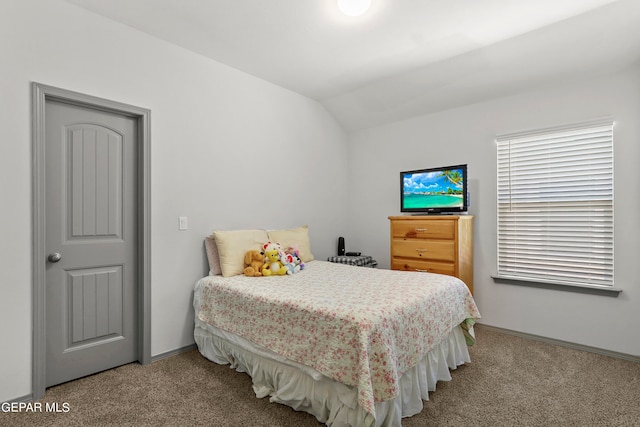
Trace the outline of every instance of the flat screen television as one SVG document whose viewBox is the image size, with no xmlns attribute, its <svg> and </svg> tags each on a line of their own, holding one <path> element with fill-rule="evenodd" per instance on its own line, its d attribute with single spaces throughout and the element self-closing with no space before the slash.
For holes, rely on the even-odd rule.
<svg viewBox="0 0 640 427">
<path fill-rule="evenodd" d="M 401 212 L 424 213 L 429 214 L 462 213 L 466 212 L 468 208 L 467 178 L 467 165 L 447 166 L 400 172 L 400 194 Z"/>
</svg>

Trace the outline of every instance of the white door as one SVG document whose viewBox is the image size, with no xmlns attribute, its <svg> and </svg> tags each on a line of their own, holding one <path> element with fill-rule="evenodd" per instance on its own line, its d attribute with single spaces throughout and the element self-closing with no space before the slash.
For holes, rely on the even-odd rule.
<svg viewBox="0 0 640 427">
<path fill-rule="evenodd" d="M 48 99 L 45 105 L 45 241 L 47 260 L 45 277 L 46 283 L 46 387 L 51 386 L 138 360 L 138 300 L 138 261 L 137 150 L 138 126 L 136 118 Z"/>
</svg>

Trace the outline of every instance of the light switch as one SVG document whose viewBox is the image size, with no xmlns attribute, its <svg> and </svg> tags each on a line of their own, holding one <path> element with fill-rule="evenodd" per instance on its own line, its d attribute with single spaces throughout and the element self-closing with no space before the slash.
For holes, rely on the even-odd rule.
<svg viewBox="0 0 640 427">
<path fill-rule="evenodd" d="M 180 216 L 182 217 L 179 217 L 179 230 L 187 230 L 188 228 L 188 218 L 184 216 Z"/>
</svg>

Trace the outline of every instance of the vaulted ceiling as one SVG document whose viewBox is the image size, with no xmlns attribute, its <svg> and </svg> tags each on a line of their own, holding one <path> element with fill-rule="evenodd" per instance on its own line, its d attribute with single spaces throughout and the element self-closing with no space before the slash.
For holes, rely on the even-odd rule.
<svg viewBox="0 0 640 427">
<path fill-rule="evenodd" d="M 475 102 L 560 80 L 596 74 L 640 61 L 640 0 L 373 0 L 370 10 L 359 18 L 342 16 L 334 0 L 65 0 L 89 10 L 321 102 L 347 130 L 356 130 Z"/>
</svg>

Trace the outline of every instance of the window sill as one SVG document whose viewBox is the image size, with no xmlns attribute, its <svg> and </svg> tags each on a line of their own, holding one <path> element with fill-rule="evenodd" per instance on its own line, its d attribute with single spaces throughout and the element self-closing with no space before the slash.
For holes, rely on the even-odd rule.
<svg viewBox="0 0 640 427">
<path fill-rule="evenodd" d="M 533 287 L 552 290 L 557 290 L 581 293 L 606 296 L 613 297 L 617 297 L 622 291 L 622 289 L 611 287 L 562 283 L 532 279 L 519 278 L 517 277 L 500 275 L 494 272 L 491 276 L 496 283 L 500 283 Z"/>
</svg>

